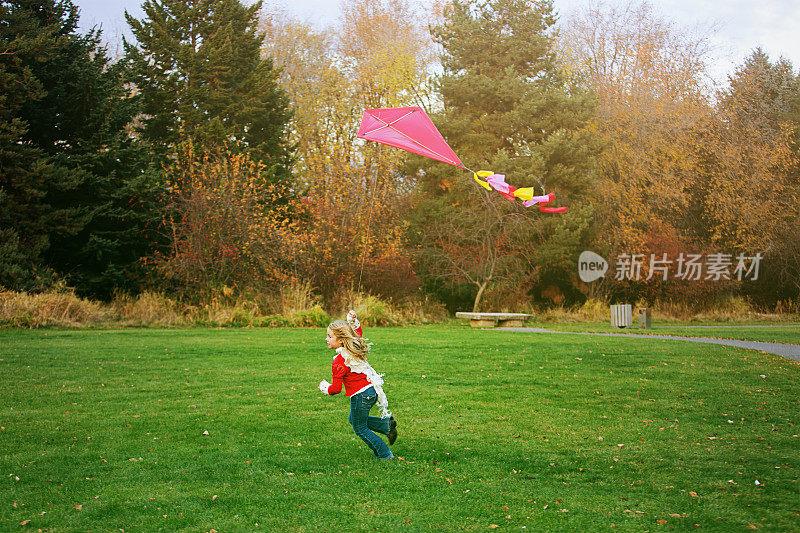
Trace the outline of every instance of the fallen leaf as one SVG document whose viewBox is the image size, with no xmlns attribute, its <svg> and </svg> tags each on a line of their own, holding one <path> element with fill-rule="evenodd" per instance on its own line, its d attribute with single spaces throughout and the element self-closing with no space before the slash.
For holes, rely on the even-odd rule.
<svg viewBox="0 0 800 533">
<path fill-rule="evenodd" d="M 666 524 L 667 522 L 667 520 L 665 519 L 660 519 L 656 522 L 659 524 Z"/>
<path fill-rule="evenodd" d="M 21 521 L 19 525 L 24 526 L 30 523 L 32 521 L 28 520 Z"/>
<path fill-rule="evenodd" d="M 690 491 L 689 494 L 692 497 L 699 497 L 697 493 L 693 491 Z"/>
<path fill-rule="evenodd" d="M 78 504 L 80 505 L 75 505 L 74 508 L 78 510 L 82 510 L 82 505 Z"/>
<path fill-rule="evenodd" d="M 212 496 L 211 500 L 213 501 L 217 499 L 218 498 L 218 494 L 217 496 L 216 494 Z"/>
</svg>

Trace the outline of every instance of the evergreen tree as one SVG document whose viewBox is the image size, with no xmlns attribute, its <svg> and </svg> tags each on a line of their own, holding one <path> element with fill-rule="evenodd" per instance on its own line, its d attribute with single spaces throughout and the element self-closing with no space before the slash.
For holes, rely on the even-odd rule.
<svg viewBox="0 0 800 533">
<path fill-rule="evenodd" d="M 18 0 L 0 3 L 0 76 L 0 194 L 0 285 L 14 289 L 36 289 L 47 285 L 53 278 L 53 272 L 43 264 L 42 259 L 53 237 L 73 233 L 77 224 L 73 207 L 53 203 L 61 194 L 74 188 L 75 183 L 69 175 L 50 162 L 39 144 L 31 138 L 31 125 L 25 113 L 47 95 L 46 87 L 34 72 L 52 60 L 69 40 L 69 29 L 77 20 L 77 10 L 68 2 L 37 2 Z"/>
<path fill-rule="evenodd" d="M 246 147 L 250 158 L 265 163 L 276 181 L 288 182 L 291 159 L 286 140 L 286 126 L 290 117 L 288 97 L 277 85 L 278 74 L 271 61 L 260 56 L 262 37 L 256 30 L 261 2 L 246 7 L 237 0 L 146 0 L 143 5 L 146 17 L 140 21 L 126 13 L 126 17 L 137 40 L 138 44 L 124 43 L 128 63 L 142 102 L 143 117 L 141 131 L 142 137 L 151 144 L 160 158 L 168 157 L 184 134 L 193 137 L 196 143 L 210 147 L 225 145 Z"/>
<path fill-rule="evenodd" d="M 3 3 L 3 14 L 9 23 L 2 26 L 4 40 L 17 50 L 9 59 L 2 55 L 3 82 L 9 82 L 6 101 L 1 112 L 4 127 L 1 215 L 3 220 L 2 245 L 4 253 L 0 270 L 0 284 L 17 289 L 45 288 L 51 278 L 60 277 L 83 294 L 108 297 L 116 287 L 134 288 L 138 261 L 150 249 L 146 229 L 156 215 L 141 204 L 152 204 L 153 191 L 144 171 L 147 159 L 144 148 L 129 135 L 126 128 L 137 112 L 134 101 L 128 97 L 122 67 L 111 64 L 96 30 L 84 35 L 77 34 L 78 9 L 68 0 L 58 2 L 46 1 Z"/>
<path fill-rule="evenodd" d="M 471 168 L 491 170 L 508 175 L 508 182 L 520 187 L 534 187 L 555 193 L 558 204 L 570 206 L 566 215 L 548 215 L 510 203 L 495 193 L 488 193 L 476 185 L 469 175 L 454 175 L 452 169 L 439 165 L 426 165 L 423 187 L 425 197 L 440 196 L 448 197 L 455 221 L 458 210 L 472 209 L 506 222 L 487 225 L 486 242 L 503 243 L 502 255 L 515 258 L 516 265 L 507 269 L 513 275 L 515 284 L 525 282 L 557 284 L 565 292 L 571 292 L 575 275 L 574 261 L 591 234 L 592 209 L 584 205 L 591 194 L 590 170 L 596 147 L 585 127 L 593 109 L 593 100 L 563 73 L 552 50 L 554 15 L 551 1 L 511 0 L 455 0 L 443 25 L 434 29 L 434 36 L 443 49 L 443 74 L 439 79 L 439 90 L 445 110 L 435 119 L 445 137 L 465 164 Z M 427 231 L 422 227 L 417 235 L 424 240 Z M 430 207 L 423 201 L 420 210 L 424 212 Z M 447 253 L 447 246 L 440 246 L 441 253 Z"/>
<path fill-rule="evenodd" d="M 155 230 L 160 221 L 158 206 L 160 173 L 153 167 L 148 147 L 130 134 L 131 123 L 139 111 L 136 100 L 130 97 L 123 64 L 110 64 L 97 34 L 90 34 L 60 56 L 62 76 L 50 83 L 48 95 L 37 109 L 39 113 L 50 104 L 54 111 L 59 107 L 71 111 L 58 114 L 44 113 L 41 122 L 31 120 L 31 125 L 45 125 L 41 130 L 45 139 L 52 130 L 60 130 L 64 139 L 49 143 L 42 139 L 41 145 L 54 147 L 49 159 L 81 180 L 61 201 L 78 208 L 81 226 L 75 232 L 53 240 L 45 261 L 83 295 L 108 298 L 117 290 L 136 291 L 145 283 L 141 259 L 151 253 L 159 240 Z"/>
</svg>

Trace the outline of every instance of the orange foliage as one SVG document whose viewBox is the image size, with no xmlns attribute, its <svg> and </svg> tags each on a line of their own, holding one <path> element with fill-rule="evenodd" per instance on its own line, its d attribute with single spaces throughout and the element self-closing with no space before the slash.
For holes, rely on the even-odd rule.
<svg viewBox="0 0 800 533">
<path fill-rule="evenodd" d="M 277 65 L 283 68 L 283 83 L 295 106 L 292 135 L 297 147 L 295 171 L 297 189 L 304 192 L 307 215 L 300 229 L 295 255 L 298 274 L 312 281 L 329 300 L 353 286 L 380 293 L 391 285 L 375 266 L 395 261 L 407 264 L 402 239 L 405 226 L 403 218 L 412 186 L 400 170 L 405 154 L 399 150 L 364 142 L 355 138 L 364 108 L 421 104 L 430 56 L 426 34 L 419 25 L 409 2 L 405 0 L 347 0 L 342 7 L 342 18 L 336 28 L 318 30 L 278 12 L 263 19 L 262 27 L 266 35 L 264 51 L 274 56 Z M 408 276 L 397 269 L 396 276 Z"/>
<path fill-rule="evenodd" d="M 191 140 L 179 145 L 176 161 L 166 169 L 167 204 L 164 211 L 163 225 L 171 243 L 168 250 L 152 259 L 165 278 L 183 290 L 202 293 L 226 287 L 240 290 L 266 288 L 286 278 L 286 251 L 291 248 L 292 225 L 288 216 L 292 205 L 283 186 L 269 183 L 263 164 L 252 161 L 246 154 L 224 149 L 215 153 L 198 154 Z"/>
<path fill-rule="evenodd" d="M 651 228 L 674 225 L 691 200 L 687 195 L 696 171 L 695 146 L 701 123 L 712 111 L 705 98 L 704 57 L 707 47 L 707 37 L 677 30 L 671 23 L 655 16 L 649 4 L 631 2 L 619 9 L 601 3 L 592 5 L 569 19 L 559 42 L 566 69 L 581 71 L 598 97 L 597 131 L 607 147 L 599 161 L 599 188 L 603 227 L 600 235 L 605 247 L 627 253 L 644 253 Z"/>
</svg>

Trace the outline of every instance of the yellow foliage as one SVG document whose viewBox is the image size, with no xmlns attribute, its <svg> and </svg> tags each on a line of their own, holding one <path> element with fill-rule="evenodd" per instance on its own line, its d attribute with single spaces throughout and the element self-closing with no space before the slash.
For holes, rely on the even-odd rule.
<svg viewBox="0 0 800 533">
<path fill-rule="evenodd" d="M 675 222 L 692 199 L 687 195 L 696 172 L 696 140 L 700 126 L 711 111 L 705 96 L 703 58 L 707 48 L 706 37 L 678 31 L 672 24 L 655 16 L 649 4 L 629 4 L 618 9 L 601 3 L 590 6 L 566 20 L 558 47 L 567 70 L 584 72 L 590 86 L 598 96 L 599 106 L 593 128 L 607 147 L 599 159 L 599 202 L 603 227 L 601 238 L 607 247 L 629 253 L 644 253 L 648 232 L 660 225 Z"/>
<path fill-rule="evenodd" d="M 263 164 L 251 160 L 245 153 L 226 148 L 217 152 L 198 154 L 190 139 L 180 145 L 174 162 L 167 170 L 169 196 L 164 212 L 164 229 L 169 232 L 170 250 L 150 259 L 166 278 L 191 291 L 206 291 L 218 288 L 227 289 L 232 294 L 236 288 L 271 286 L 285 277 L 282 262 L 292 245 L 294 223 L 290 215 L 296 208 L 286 187 L 271 183 Z"/>
<path fill-rule="evenodd" d="M 361 285 L 365 266 L 402 248 L 403 215 L 406 208 L 406 195 L 414 185 L 399 171 L 407 154 L 399 150 L 355 139 L 364 108 L 419 105 L 427 91 L 425 82 L 433 56 L 428 35 L 407 0 L 346 0 L 342 5 L 342 15 L 337 27 L 318 30 L 283 13 L 266 18 L 261 25 L 266 34 L 265 49 L 283 69 L 283 82 L 296 108 L 292 126 L 292 138 L 297 147 L 297 162 L 294 169 L 298 190 L 305 191 L 306 218 L 298 229 L 293 255 L 301 276 L 312 281 L 329 299 L 336 287 Z"/>
</svg>

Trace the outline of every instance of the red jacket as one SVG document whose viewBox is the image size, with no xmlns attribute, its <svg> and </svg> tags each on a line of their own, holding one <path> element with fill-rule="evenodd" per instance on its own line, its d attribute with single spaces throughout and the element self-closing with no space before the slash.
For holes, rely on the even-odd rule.
<svg viewBox="0 0 800 533">
<path fill-rule="evenodd" d="M 365 374 L 353 372 L 345 364 L 344 358 L 338 352 L 332 363 L 332 370 L 333 382 L 329 387 L 327 392 L 331 395 L 338 394 L 344 385 L 346 397 L 349 397 L 362 391 L 371 385 Z M 354 330 L 358 336 L 362 336 L 362 330 L 360 326 Z"/>
</svg>

